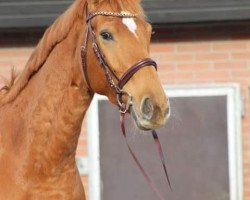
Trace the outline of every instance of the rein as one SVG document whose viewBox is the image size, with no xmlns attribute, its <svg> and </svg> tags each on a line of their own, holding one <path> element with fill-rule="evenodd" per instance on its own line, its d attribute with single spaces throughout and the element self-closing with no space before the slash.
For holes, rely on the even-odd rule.
<svg viewBox="0 0 250 200">
<path fill-rule="evenodd" d="M 157 63 L 150 58 L 143 59 L 136 63 L 125 72 L 121 78 L 120 78 L 114 73 L 112 69 L 106 61 L 105 57 L 100 48 L 97 42 L 97 40 L 91 24 L 92 19 L 97 16 L 109 16 L 123 18 L 135 18 L 136 15 L 125 13 L 104 12 L 100 12 L 90 13 L 86 8 L 86 25 L 87 23 L 83 44 L 81 47 L 81 57 L 83 70 L 86 82 L 90 90 L 93 92 L 93 90 L 91 87 L 87 72 L 87 49 L 89 36 L 91 39 L 92 47 L 99 63 L 105 74 L 107 80 L 110 86 L 114 91 L 116 95 L 117 99 L 117 105 L 121 114 L 120 119 L 121 130 L 126 142 L 129 151 L 134 160 L 144 177 L 147 181 L 152 190 L 153 190 L 160 200 L 165 200 L 141 164 L 131 148 L 128 142 L 126 137 L 125 122 L 125 114 L 129 112 L 129 110 L 132 105 L 132 95 L 123 89 L 124 86 L 137 71 L 144 67 L 154 66 L 157 71 Z M 168 175 L 164 157 L 162 147 L 157 134 L 155 130 L 152 130 L 152 135 L 154 139 L 160 157 L 167 182 L 172 190 L 169 177 Z M 125 104 L 122 99 L 123 96 L 127 96 L 127 101 Z"/>
</svg>

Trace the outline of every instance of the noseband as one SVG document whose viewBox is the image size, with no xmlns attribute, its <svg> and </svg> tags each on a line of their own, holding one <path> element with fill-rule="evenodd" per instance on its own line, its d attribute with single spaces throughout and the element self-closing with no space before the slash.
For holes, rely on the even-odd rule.
<svg viewBox="0 0 250 200">
<path fill-rule="evenodd" d="M 106 61 L 105 57 L 100 48 L 97 42 L 96 36 L 91 25 L 91 21 L 94 17 L 99 16 L 109 16 L 123 18 L 135 18 L 136 15 L 125 13 L 101 12 L 90 13 L 86 8 L 86 25 L 87 23 L 83 44 L 81 48 L 81 57 L 83 70 L 86 82 L 87 82 L 89 89 L 93 91 L 91 87 L 88 75 L 87 62 L 87 49 L 89 34 L 90 36 L 93 50 L 99 63 L 105 74 L 107 80 L 110 86 L 114 91 L 116 95 L 117 99 L 117 103 L 121 116 L 120 120 L 121 124 L 121 128 L 123 135 L 126 139 L 126 134 L 124 122 L 125 118 L 125 114 L 129 111 L 129 109 L 132 104 L 132 97 L 127 91 L 123 90 L 124 85 L 129 81 L 134 74 L 144 67 L 150 66 L 154 66 L 157 71 L 157 66 L 156 62 L 149 58 L 145 58 L 139 61 L 131 67 L 123 74 L 121 78 L 120 78 L 114 73 L 112 69 Z M 165 200 L 161 194 L 158 190 L 149 176 L 146 172 L 134 153 L 129 145 L 127 139 L 126 142 L 131 155 L 151 188 L 156 194 L 160 200 Z M 171 189 L 170 179 L 169 179 L 165 162 L 162 147 L 159 141 L 159 139 L 155 130 L 152 130 L 152 135 L 156 144 L 157 148 L 168 183 Z M 127 96 L 127 101 L 125 104 L 122 99 L 123 96 Z"/>
<path fill-rule="evenodd" d="M 121 113 L 127 113 L 132 103 L 132 97 L 127 91 L 123 90 L 124 85 L 129 81 L 134 74 L 144 67 L 150 66 L 154 66 L 157 71 L 157 66 L 156 62 L 149 58 L 145 58 L 139 61 L 127 70 L 120 79 L 113 71 L 109 64 L 106 62 L 105 57 L 100 48 L 97 42 L 96 36 L 93 30 L 91 23 L 92 19 L 98 16 L 109 16 L 123 18 L 135 18 L 136 15 L 125 13 L 102 12 L 89 13 L 87 9 L 86 21 L 87 25 L 84 41 L 82 48 L 81 55 L 82 53 L 82 60 L 84 68 L 84 72 L 86 81 L 90 89 L 92 90 L 91 87 L 87 72 L 86 53 L 87 46 L 89 34 L 92 41 L 92 47 L 100 65 L 104 71 L 107 80 L 112 89 L 115 91 L 117 98 L 117 104 Z M 125 94 L 128 97 L 126 105 L 123 101 L 122 98 Z"/>
</svg>

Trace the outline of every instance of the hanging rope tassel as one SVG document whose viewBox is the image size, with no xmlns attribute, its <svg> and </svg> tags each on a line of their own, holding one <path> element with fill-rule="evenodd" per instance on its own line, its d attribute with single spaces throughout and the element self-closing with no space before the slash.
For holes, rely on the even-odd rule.
<svg viewBox="0 0 250 200">
<path fill-rule="evenodd" d="M 150 187 L 155 193 L 160 200 L 165 200 L 165 199 L 155 185 L 150 177 L 145 170 L 136 156 L 130 146 L 127 140 L 125 126 L 125 113 L 121 113 L 120 118 L 120 122 L 122 133 L 124 137 L 129 151 L 135 162 L 146 180 Z M 164 157 L 161 144 L 160 143 L 159 139 L 154 129 L 152 132 L 153 137 L 157 147 L 159 155 L 161 159 L 163 167 L 167 180 L 167 181 L 172 191 L 171 183 L 170 185 L 170 180 L 168 175 Z"/>
</svg>

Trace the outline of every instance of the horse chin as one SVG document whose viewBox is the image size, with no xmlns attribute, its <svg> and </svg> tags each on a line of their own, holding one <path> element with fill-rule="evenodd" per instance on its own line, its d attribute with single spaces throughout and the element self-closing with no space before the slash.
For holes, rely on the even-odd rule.
<svg viewBox="0 0 250 200">
<path fill-rule="evenodd" d="M 165 122 L 165 119 L 163 123 L 153 123 L 146 119 L 143 119 L 140 114 L 136 111 L 136 109 L 134 105 L 132 105 L 130 110 L 135 123 L 136 123 L 137 127 L 141 130 L 148 131 L 160 128 L 160 127 L 164 126 Z"/>
</svg>

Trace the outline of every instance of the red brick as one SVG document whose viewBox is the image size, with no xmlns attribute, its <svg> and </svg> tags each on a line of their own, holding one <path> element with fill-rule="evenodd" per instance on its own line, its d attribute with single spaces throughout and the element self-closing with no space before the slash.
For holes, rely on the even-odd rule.
<svg viewBox="0 0 250 200">
<path fill-rule="evenodd" d="M 85 136 L 82 136 L 79 138 L 78 145 L 82 146 L 80 145 L 86 145 L 87 141 L 86 142 Z"/>
<path fill-rule="evenodd" d="M 9 68 L 13 66 L 14 64 L 14 62 L 10 60 L 0 60 L 0 67 L 3 68 Z"/>
<path fill-rule="evenodd" d="M 196 72 L 195 75 L 195 79 L 204 80 L 209 80 L 213 82 L 213 81 L 218 80 L 230 80 L 228 79 L 232 76 L 230 76 L 230 72 L 226 71 L 204 71 L 200 72 Z"/>
<path fill-rule="evenodd" d="M 192 61 L 194 57 L 194 55 L 190 54 L 176 54 L 172 53 L 174 54 L 164 54 L 159 56 L 159 62 L 164 62 L 162 63 L 171 62 L 177 62 L 175 63 L 181 62 Z"/>
<path fill-rule="evenodd" d="M 86 149 L 82 150 L 77 149 L 76 154 L 76 156 L 87 156 L 88 154 L 87 155 L 87 150 Z"/>
<path fill-rule="evenodd" d="M 184 63 L 182 64 L 178 64 L 177 69 L 180 71 L 185 70 L 183 71 L 188 70 L 196 71 L 199 70 L 197 71 L 202 70 L 207 70 L 211 69 L 211 64 L 209 63 Z"/>
<path fill-rule="evenodd" d="M 150 50 L 152 53 L 156 53 L 161 52 L 161 53 L 166 52 L 174 52 L 175 50 L 175 46 L 172 44 L 154 44 L 150 46 Z"/>
<path fill-rule="evenodd" d="M 250 52 L 241 52 L 239 53 L 232 53 L 232 57 L 233 59 L 237 59 L 250 60 Z"/>
<path fill-rule="evenodd" d="M 82 182 L 84 187 L 86 198 L 87 199 L 89 199 L 89 195 L 88 190 L 89 192 L 88 185 L 88 177 L 86 176 L 82 176 L 81 179 Z"/>
<path fill-rule="evenodd" d="M 243 151 L 246 152 L 250 152 L 250 144 L 243 144 Z M 245 140 L 248 140 L 250 138 L 248 137 L 244 137 Z M 250 157 L 249 156 L 249 158 L 250 158 Z M 249 162 L 250 164 L 250 161 Z"/>
<path fill-rule="evenodd" d="M 245 169 L 250 169 L 250 163 L 244 163 L 243 166 Z M 249 178 L 249 180 L 250 180 L 250 179 Z"/>
<path fill-rule="evenodd" d="M 234 51 L 245 50 L 247 49 L 247 45 L 246 42 L 219 42 L 221 43 L 217 43 L 213 44 L 213 50 L 218 51 L 222 51 L 220 50 L 227 51 Z"/>
<path fill-rule="evenodd" d="M 204 61 L 208 61 L 221 60 L 227 60 L 229 58 L 229 54 L 225 53 L 205 53 L 203 54 L 197 54 L 195 57 L 195 59 Z"/>
<path fill-rule="evenodd" d="M 211 51 L 211 45 L 209 43 L 205 44 L 198 43 L 194 43 L 192 44 L 185 44 L 177 45 L 177 51 L 180 52 L 207 52 Z"/>
<path fill-rule="evenodd" d="M 164 73 L 164 71 L 168 71 L 166 72 L 172 71 L 176 71 L 177 68 L 175 64 L 159 64 L 158 67 L 158 72 L 160 73 Z"/>
<path fill-rule="evenodd" d="M 233 71 L 232 74 L 234 77 L 238 77 L 243 78 L 250 79 L 250 70 L 241 70 L 237 71 Z"/>
<path fill-rule="evenodd" d="M 245 200 L 249 200 L 250 198 L 250 190 L 245 189 L 244 194 Z"/>
<path fill-rule="evenodd" d="M 249 188 L 248 190 L 250 190 L 250 183 L 250 179 L 246 179 L 244 176 L 244 182 L 245 188 Z"/>
<path fill-rule="evenodd" d="M 25 49 L 27 48 L 6 48 L 8 49 L 2 48 L 4 49 L 0 49 L 0 57 L 4 58 L 9 57 L 7 58 L 26 57 L 28 58 L 31 54 L 33 50 L 33 48 L 28 49 L 30 48 Z"/>
<path fill-rule="evenodd" d="M 233 70 L 238 69 L 246 69 L 248 67 L 247 62 L 241 61 L 229 61 L 225 62 L 216 62 L 214 63 L 214 67 L 220 69 L 235 69 Z"/>
<path fill-rule="evenodd" d="M 168 73 L 165 73 L 161 75 L 162 80 L 163 79 L 167 79 L 176 81 L 181 80 L 189 80 L 191 79 L 192 81 L 193 77 L 193 73 L 191 72 L 172 72 Z"/>
</svg>

